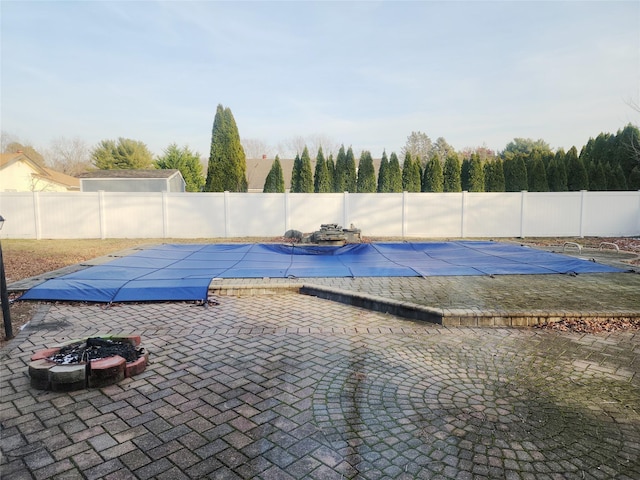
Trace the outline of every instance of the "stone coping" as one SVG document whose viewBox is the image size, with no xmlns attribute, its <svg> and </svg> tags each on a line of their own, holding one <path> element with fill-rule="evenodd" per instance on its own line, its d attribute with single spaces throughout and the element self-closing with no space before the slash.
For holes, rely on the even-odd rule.
<svg viewBox="0 0 640 480">
<path fill-rule="evenodd" d="M 588 312 L 576 311 L 522 310 L 509 311 L 501 310 L 436 308 L 365 293 L 320 285 L 292 282 L 288 283 L 272 284 L 257 282 L 253 284 L 230 284 L 210 285 L 209 292 L 221 296 L 248 296 L 274 294 L 295 293 L 309 295 L 358 307 L 411 319 L 425 321 L 446 326 L 505 327 L 524 327 L 560 321 L 567 318 L 578 319 L 603 320 L 609 318 L 629 319 L 640 318 L 640 311 L 592 311 Z"/>
</svg>

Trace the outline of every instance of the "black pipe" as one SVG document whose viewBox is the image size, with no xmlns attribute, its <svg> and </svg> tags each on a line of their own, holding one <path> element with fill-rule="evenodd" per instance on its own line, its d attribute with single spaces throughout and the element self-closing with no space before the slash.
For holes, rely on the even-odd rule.
<svg viewBox="0 0 640 480">
<path fill-rule="evenodd" d="M 13 339 L 12 321 L 11 323 L 10 308 L 8 294 L 2 250 L 2 246 L 0 241 L 0 299 L 2 306 L 2 311 L 4 324 L 5 336 L 7 340 Z"/>
</svg>

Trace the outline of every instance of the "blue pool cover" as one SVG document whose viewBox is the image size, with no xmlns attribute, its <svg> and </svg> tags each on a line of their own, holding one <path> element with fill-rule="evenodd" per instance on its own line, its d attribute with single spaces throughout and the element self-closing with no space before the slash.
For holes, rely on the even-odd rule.
<svg viewBox="0 0 640 480">
<path fill-rule="evenodd" d="M 152 247 L 122 258 L 44 282 L 25 293 L 21 298 L 25 300 L 43 300 L 105 302 L 206 300 L 209 283 L 215 278 L 394 277 L 476 275 L 593 273 L 621 272 L 622 270 L 585 260 L 517 245 L 486 241 L 458 241 L 454 242 L 354 244 L 341 247 L 273 244 L 168 244 Z"/>
</svg>

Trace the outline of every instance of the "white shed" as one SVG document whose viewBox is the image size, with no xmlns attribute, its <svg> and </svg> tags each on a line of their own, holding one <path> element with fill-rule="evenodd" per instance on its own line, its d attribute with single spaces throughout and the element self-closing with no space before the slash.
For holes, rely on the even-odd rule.
<svg viewBox="0 0 640 480">
<path fill-rule="evenodd" d="M 185 192 L 185 181 L 180 171 L 175 169 L 136 170 L 134 169 L 116 169 L 112 170 L 98 170 L 77 175 L 80 181 L 80 191 L 85 192 L 107 191 L 110 192 Z"/>
</svg>

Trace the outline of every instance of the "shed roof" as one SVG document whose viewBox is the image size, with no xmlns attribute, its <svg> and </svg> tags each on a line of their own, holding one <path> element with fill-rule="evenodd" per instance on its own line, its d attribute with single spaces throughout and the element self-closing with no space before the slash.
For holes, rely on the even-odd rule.
<svg viewBox="0 0 640 480">
<path fill-rule="evenodd" d="M 111 178 L 116 179 L 169 179 L 180 171 L 176 169 L 151 169 L 147 170 L 131 169 L 113 169 L 111 170 L 97 170 L 83 173 L 78 175 L 78 178 L 89 179 L 107 179 Z"/>
</svg>

